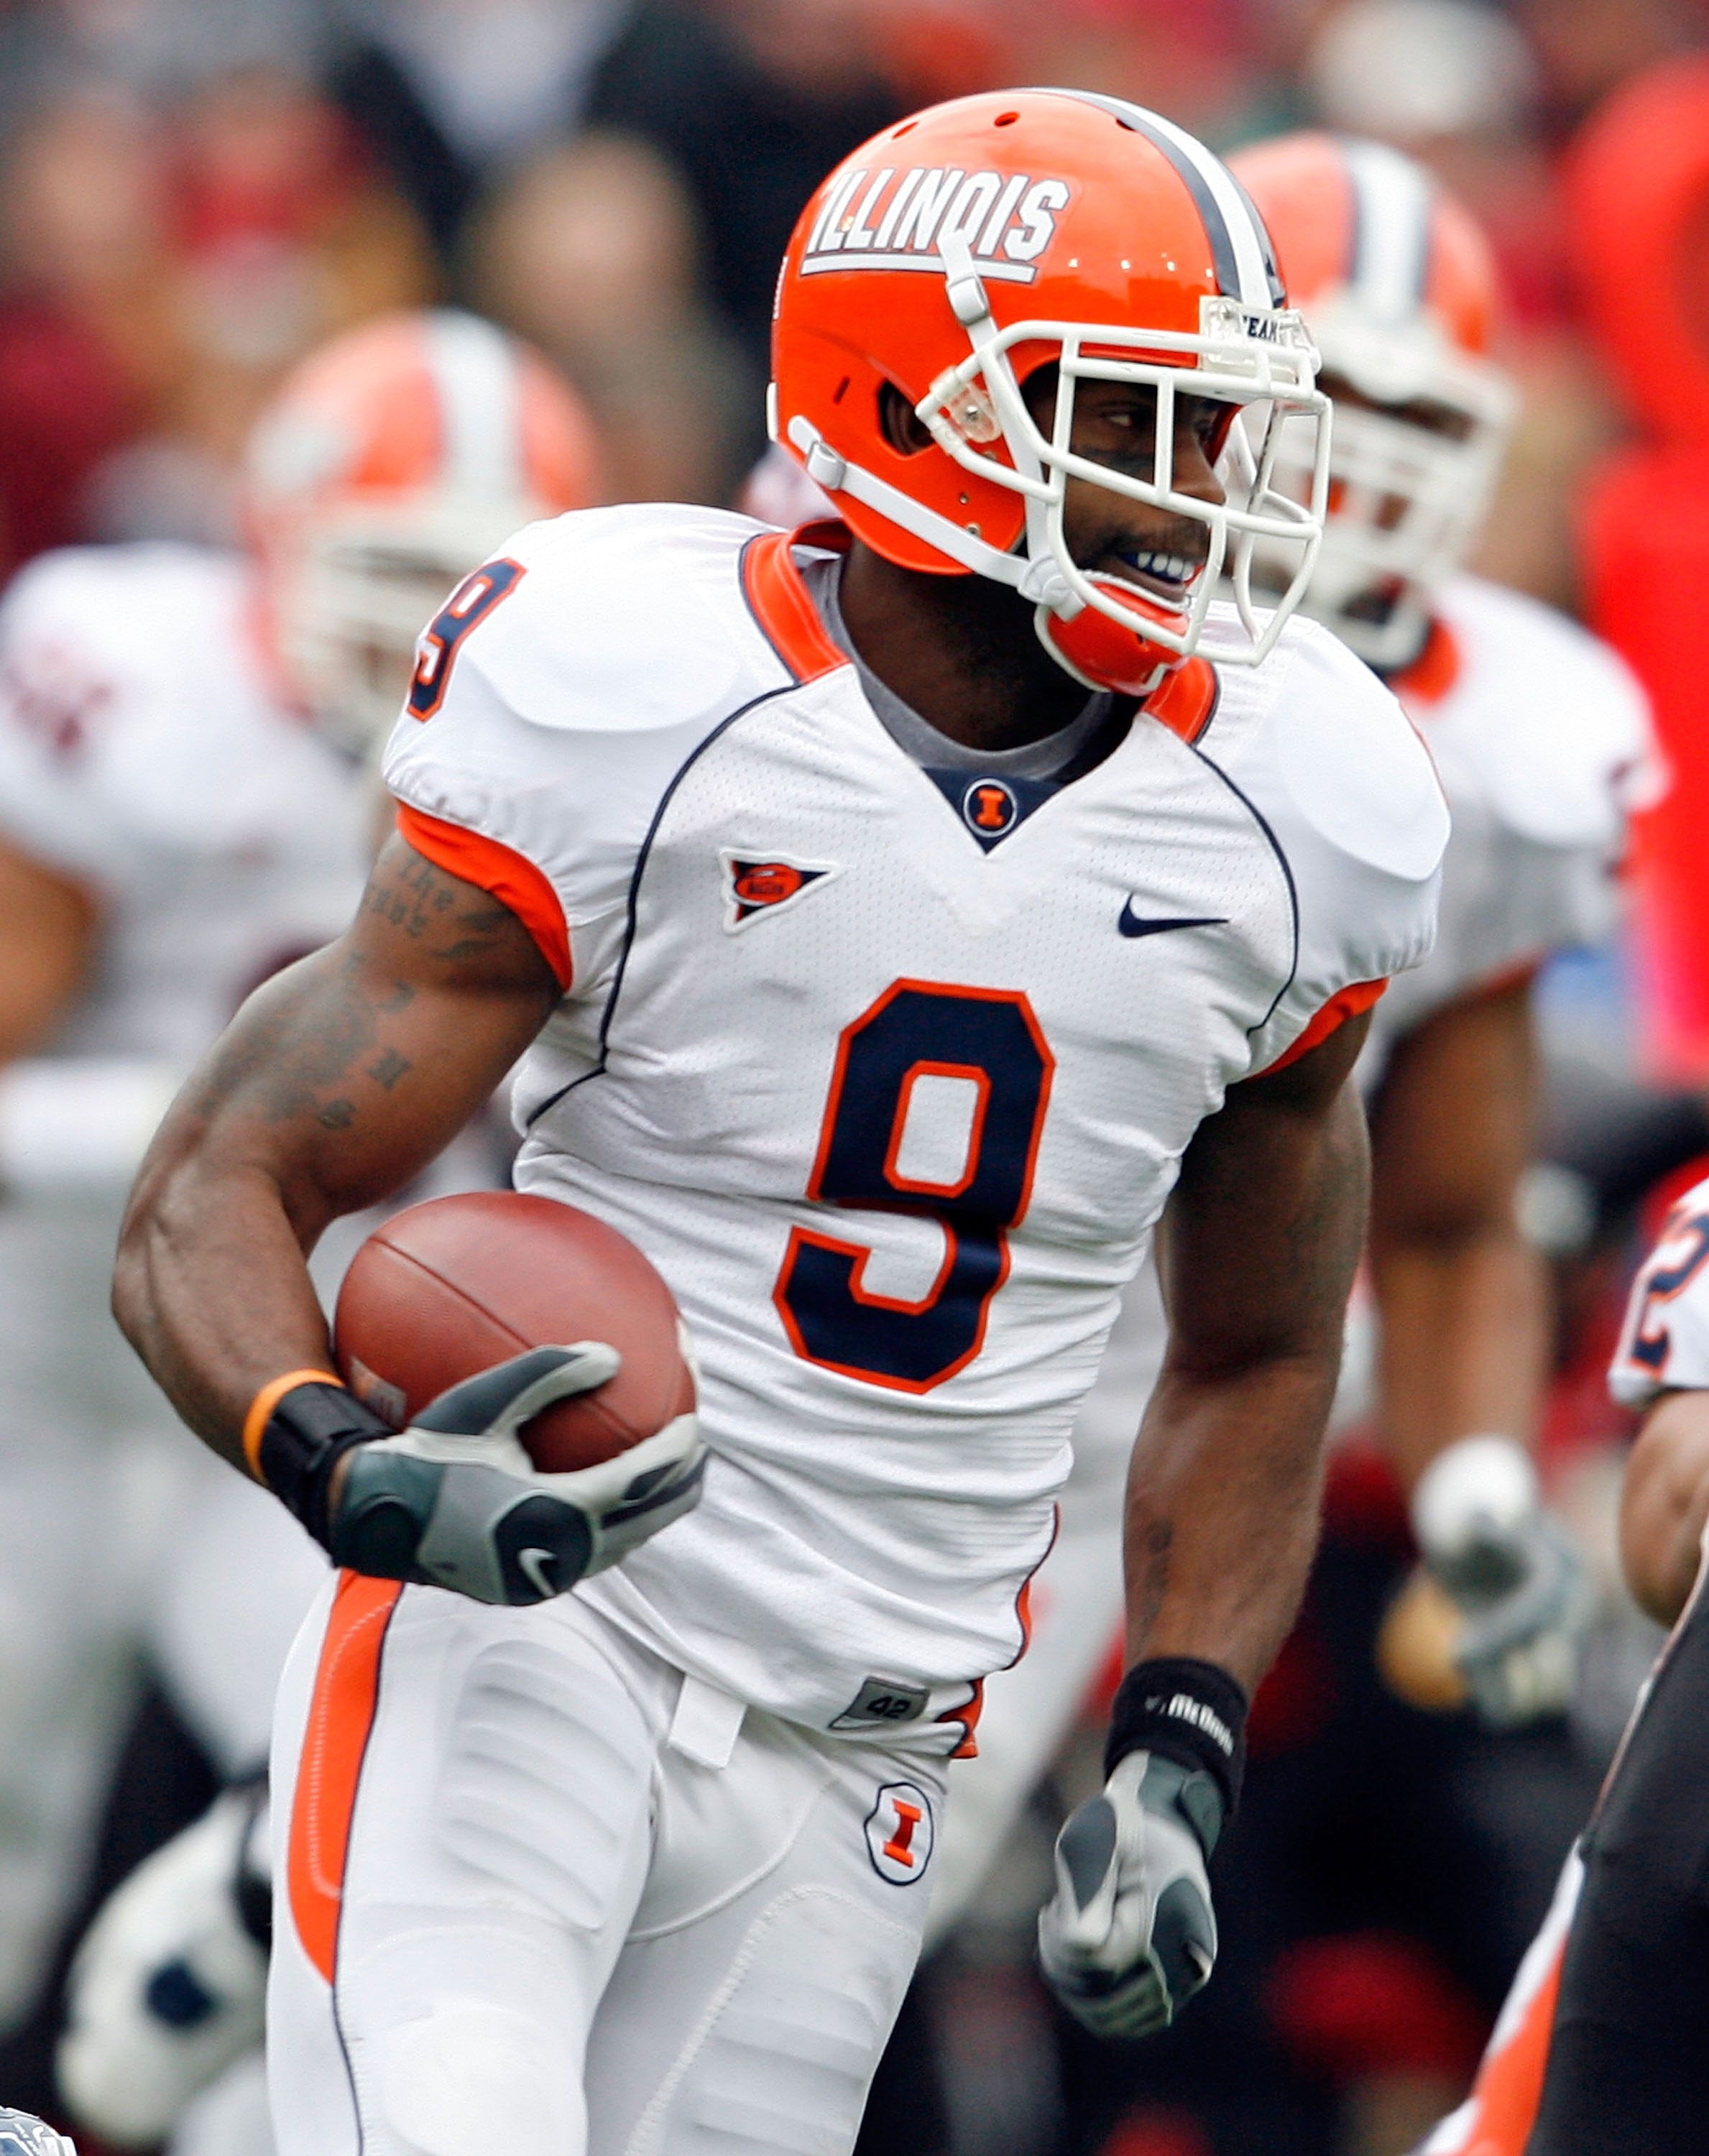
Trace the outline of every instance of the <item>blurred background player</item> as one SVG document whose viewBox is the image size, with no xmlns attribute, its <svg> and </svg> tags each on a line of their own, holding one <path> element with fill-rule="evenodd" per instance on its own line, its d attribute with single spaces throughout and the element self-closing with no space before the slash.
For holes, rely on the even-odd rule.
<svg viewBox="0 0 1709 2156">
<path fill-rule="evenodd" d="M 1651 2156 L 1686 2156 L 1700 2148 L 1709 2100 L 1709 1969 L 1704 1954 L 1706 1856 L 1709 1856 L 1709 1609 L 1702 1593 L 1709 1483 L 1709 1180 L 1681 1198 L 1633 1286 L 1627 1322 L 1609 1378 L 1614 1396 L 1645 1416 L 1627 1470 L 1620 1522 L 1623 1559 L 1633 1596 L 1659 1622 L 1673 1627 L 1630 1723 L 1587 1830 L 1568 1859 L 1548 1918 L 1516 1979 L 1469 2101 L 1428 2138 L 1419 2156 L 1589 2156 L 1614 2148 Z"/>
<path fill-rule="evenodd" d="M 254 985 L 336 931 L 362 885 L 377 815 L 366 752 L 396 712 L 420 622 L 480 558 L 521 524 L 593 498 L 592 440 L 577 401 L 532 352 L 473 316 L 449 312 L 393 316 L 350 333 L 306 362 L 264 418 L 253 445 L 245 556 L 166 543 L 67 551 L 39 557 L 12 585 L 0 614 L 0 885 L 8 927 L 0 959 L 0 1500 L 7 1522 L 0 1578 L 0 2026 L 26 2023 L 89 1868 L 101 1801 L 149 1661 L 218 1775 L 249 1774 L 263 1761 L 276 1668 L 322 1569 L 318 1554 L 259 1492 L 208 1469 L 110 1324 L 104 1285 L 123 1195 L 151 1126 L 190 1064 Z M 19 2041 L 9 2087 L 46 2105 L 39 2047 Z"/>
<path fill-rule="evenodd" d="M 1374 1194 L 1368 1269 L 1377 1323 L 1375 1399 L 1345 1402 L 1342 1420 L 1365 1409 L 1410 1506 L 1425 1571 L 1388 1617 L 1384 1657 L 1403 1681 L 1439 1707 L 1465 1697 L 1492 1728 L 1518 1727 L 1566 1707 L 1594 1594 L 1573 1542 L 1546 1510 L 1531 1455 L 1552 1346 L 1543 1262 L 1521 1231 L 1517 1194 L 1537 1145 L 1539 1083 L 1531 979 L 1551 952 L 1607 938 L 1615 921 L 1628 811 L 1653 796 L 1656 782 L 1642 692 L 1612 653 L 1538 602 L 1462 572 L 1494 490 L 1515 403 L 1511 382 L 1489 357 L 1496 297 L 1489 248 L 1466 212 L 1416 162 L 1378 143 L 1299 134 L 1238 153 L 1231 162 L 1271 231 L 1291 299 L 1306 315 L 1335 407 L 1330 517 L 1305 604 L 1390 683 L 1429 742 L 1454 814 L 1437 947 L 1378 1004 L 1360 1071 L 1373 1117 Z M 1067 1733 L 1111 1645 L 1122 1592 L 1116 1530 L 1127 1452 L 1161 1351 L 1161 1308 L 1152 1277 L 1136 1282 L 1080 1423 L 1056 1545 L 1034 1583 L 1028 1656 L 990 1681 L 977 1760 L 958 1768 L 931 1921 L 936 1943 L 967 1912 L 1006 1835 Z M 794 507 L 775 465 L 756 473 L 749 500 Z M 1336 1594 L 1333 1542 L 1313 1599 Z M 1228 1928 L 1232 1941 L 1242 1919 L 1235 1887 Z M 1371 1645 L 1368 1611 L 1354 1651 Z"/>
</svg>

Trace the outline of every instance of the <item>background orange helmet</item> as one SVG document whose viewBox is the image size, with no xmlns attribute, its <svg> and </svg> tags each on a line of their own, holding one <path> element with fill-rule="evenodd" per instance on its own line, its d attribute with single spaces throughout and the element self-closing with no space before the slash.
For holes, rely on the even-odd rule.
<svg viewBox="0 0 1709 2156">
<path fill-rule="evenodd" d="M 391 316 L 334 339 L 301 363 L 257 426 L 247 463 L 246 526 L 262 567 L 264 596 L 274 650 L 288 685 L 331 736 L 362 753 L 393 723 L 409 677 L 418 634 L 454 585 L 524 524 L 591 503 L 598 495 L 593 433 L 577 397 L 531 347 L 474 315 L 444 310 Z"/>
<path fill-rule="evenodd" d="M 1323 541 L 1302 605 L 1376 667 L 1392 669 L 1407 665 L 1424 646 L 1436 593 L 1475 542 L 1498 473 L 1516 403 L 1509 377 L 1487 359 L 1496 305 L 1496 272 L 1489 247 L 1472 218 L 1419 163 L 1384 145 L 1303 132 L 1251 147 L 1230 161 L 1270 229 L 1290 295 L 1306 318 L 1321 355 L 1320 381 L 1334 402 L 1329 512 Z M 1291 482 L 1303 494 L 1307 480 L 1301 457 Z M 1291 459 L 1286 447 L 1278 469 L 1287 484 Z"/>
<path fill-rule="evenodd" d="M 1264 226 L 1224 165 L 1184 131 L 1142 108 L 1091 94 L 1047 89 L 971 96 L 935 106 L 886 130 L 844 162 L 817 190 L 797 225 L 780 272 L 774 325 L 771 424 L 866 544 L 892 562 L 929 573 L 976 572 L 1011 586 L 1037 603 L 1039 633 L 1058 660 L 1089 683 L 1141 692 L 1209 636 L 1217 658 L 1254 664 L 1269 649 L 1301 589 L 1319 537 L 1324 474 L 1301 501 L 1270 485 L 1283 413 L 1323 434 L 1310 337 L 1285 303 Z M 1131 584 L 1080 571 L 1063 540 L 1063 494 L 1074 476 L 1209 526 L 1209 559 L 1176 608 Z M 1076 384 L 1088 377 L 1150 383 L 1158 393 L 1156 465 L 1145 480 L 1075 455 L 1070 446 Z M 1181 392 L 1264 410 L 1229 437 L 1239 465 L 1226 505 L 1214 507 L 1173 487 L 1173 397 Z M 1272 616 L 1255 613 L 1247 588 L 1253 547 L 1260 541 L 1290 552 L 1296 565 Z M 930 429 L 934 445 L 904 454 L 885 438 L 880 392 L 890 382 Z M 1060 365 L 1060 388 L 1048 435 L 1028 413 L 1020 385 L 1045 365 Z M 1229 574 L 1238 605 L 1209 611 L 1219 571 Z"/>
</svg>

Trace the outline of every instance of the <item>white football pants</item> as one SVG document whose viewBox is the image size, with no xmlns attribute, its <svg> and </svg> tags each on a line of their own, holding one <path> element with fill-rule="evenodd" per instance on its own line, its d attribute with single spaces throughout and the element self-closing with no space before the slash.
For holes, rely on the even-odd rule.
<svg viewBox="0 0 1709 2156">
<path fill-rule="evenodd" d="M 398 1588 L 346 1574 L 324 1593 L 296 1641 L 281 1687 L 275 1745 L 275 1929 L 269 2000 L 269 2076 L 279 2156 L 727 2156 L 731 2148 L 837 2156 L 854 2143 L 869 2082 L 917 1958 L 945 1763 L 869 1741 L 824 1738 L 757 1712 L 675 1671 L 572 1595 L 532 1610 L 490 1609 L 436 1589 Z"/>
</svg>

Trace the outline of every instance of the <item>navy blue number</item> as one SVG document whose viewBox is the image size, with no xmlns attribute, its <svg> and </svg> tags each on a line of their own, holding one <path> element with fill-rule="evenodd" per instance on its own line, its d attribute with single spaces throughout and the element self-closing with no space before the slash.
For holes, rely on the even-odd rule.
<svg viewBox="0 0 1709 2156">
<path fill-rule="evenodd" d="M 1664 1236 L 1662 1247 L 1684 1235 L 1691 1238 L 1690 1247 L 1677 1261 L 1650 1270 L 1644 1282 L 1643 1301 L 1629 1352 L 1629 1359 L 1654 1376 L 1663 1370 L 1671 1343 L 1667 1325 L 1660 1322 L 1658 1306 L 1671 1301 L 1685 1289 L 1709 1258 L 1709 1217 L 1700 1214 L 1671 1223 Z"/>
<path fill-rule="evenodd" d="M 463 580 L 422 635 L 408 696 L 408 708 L 417 719 L 424 721 L 434 716 L 444 701 L 457 647 L 471 629 L 508 596 L 526 572 L 524 565 L 506 557 L 486 563 Z"/>
<path fill-rule="evenodd" d="M 808 1196 L 837 1206 L 919 1213 L 941 1223 L 946 1250 L 937 1279 L 917 1302 L 880 1296 L 864 1287 L 867 1248 L 803 1228 L 793 1230 L 773 1296 L 795 1351 L 807 1360 L 875 1384 L 925 1393 L 963 1368 L 980 1350 L 990 1301 L 1008 1271 L 1007 1233 L 1025 1214 L 1055 1063 L 1026 998 L 1019 993 L 900 980 L 843 1033 Z M 928 1075 L 971 1081 L 976 1095 L 966 1158 L 952 1183 L 932 1183 L 905 1176 L 899 1159 L 914 1083 Z"/>
</svg>

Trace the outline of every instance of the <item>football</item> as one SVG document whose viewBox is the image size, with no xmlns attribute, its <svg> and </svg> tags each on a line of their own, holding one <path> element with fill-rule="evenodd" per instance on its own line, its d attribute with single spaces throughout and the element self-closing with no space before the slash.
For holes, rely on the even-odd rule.
<svg viewBox="0 0 1709 2156">
<path fill-rule="evenodd" d="M 403 1210 L 384 1223 L 361 1245 L 340 1289 L 333 1327 L 338 1369 L 362 1399 L 400 1429 L 444 1389 L 526 1348 L 592 1340 L 608 1342 L 623 1357 L 619 1373 L 595 1392 L 557 1404 L 522 1426 L 518 1435 L 538 1470 L 562 1473 L 590 1466 L 629 1450 L 695 1405 L 694 1377 L 680 1347 L 678 1312 L 668 1286 L 646 1257 L 620 1233 L 588 1214 L 553 1199 L 509 1192 L 477 1192 L 430 1200 Z"/>
</svg>

